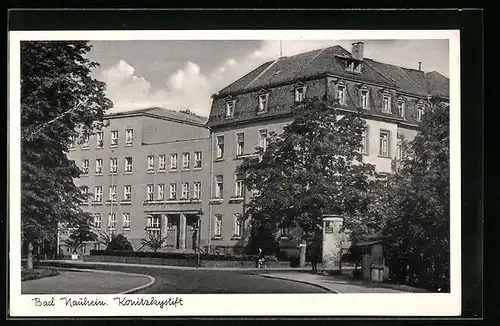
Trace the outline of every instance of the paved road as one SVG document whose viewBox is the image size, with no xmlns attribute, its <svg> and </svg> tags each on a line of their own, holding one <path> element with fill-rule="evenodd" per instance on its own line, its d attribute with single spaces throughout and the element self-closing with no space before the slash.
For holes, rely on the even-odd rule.
<svg viewBox="0 0 500 326">
<path fill-rule="evenodd" d="M 156 282 L 152 286 L 137 292 L 138 293 L 173 294 L 204 294 L 227 293 L 327 293 L 326 290 L 313 286 L 292 281 L 266 278 L 248 272 L 226 271 L 211 271 L 191 270 L 169 269 L 137 267 L 129 266 L 116 266 L 108 265 L 104 267 L 99 266 L 99 269 L 111 270 L 149 275 L 155 278 Z"/>
</svg>

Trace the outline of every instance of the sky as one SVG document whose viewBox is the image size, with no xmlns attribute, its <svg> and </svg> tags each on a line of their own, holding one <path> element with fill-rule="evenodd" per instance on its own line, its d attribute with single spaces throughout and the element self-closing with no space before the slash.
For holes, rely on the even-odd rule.
<svg viewBox="0 0 500 326">
<path fill-rule="evenodd" d="M 166 40 L 160 41 L 154 40 L 126 41 L 91 41 L 93 48 L 88 54 L 89 58 L 99 63 L 100 67 L 93 72 L 94 77 L 107 83 L 107 95 L 114 103 L 114 108 L 109 112 L 117 112 L 156 106 L 174 110 L 188 109 L 202 116 L 208 116 L 211 105 L 211 95 L 215 93 L 265 62 L 280 57 L 280 40 Z M 382 62 L 410 68 L 418 69 L 418 62 L 422 61 L 422 71 L 437 71 L 449 78 L 449 40 L 372 40 L 364 41 L 364 56 Z M 350 52 L 352 43 L 360 40 L 282 40 L 282 56 L 289 56 L 299 53 L 335 45 L 340 45 Z"/>
</svg>

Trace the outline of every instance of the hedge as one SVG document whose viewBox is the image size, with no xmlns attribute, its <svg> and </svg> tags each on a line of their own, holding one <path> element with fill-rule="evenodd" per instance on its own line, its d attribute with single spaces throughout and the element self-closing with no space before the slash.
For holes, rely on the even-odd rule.
<svg viewBox="0 0 500 326">
<path fill-rule="evenodd" d="M 111 256 L 134 257 L 159 258 L 172 259 L 178 259 L 195 260 L 198 258 L 198 254 L 192 253 L 158 252 L 134 251 L 102 250 L 91 250 L 89 255 L 100 256 Z M 209 254 L 203 253 L 199 255 L 201 260 L 224 261 L 256 261 L 257 257 L 256 255 L 246 255 L 242 254 L 238 255 L 223 255 Z M 266 260 L 271 261 L 277 261 L 277 258 L 273 256 L 266 256 Z"/>
</svg>

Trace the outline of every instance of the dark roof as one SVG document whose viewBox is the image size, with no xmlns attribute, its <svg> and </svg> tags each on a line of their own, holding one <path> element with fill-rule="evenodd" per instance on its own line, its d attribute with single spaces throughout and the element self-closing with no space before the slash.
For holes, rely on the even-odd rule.
<svg viewBox="0 0 500 326">
<path fill-rule="evenodd" d="M 449 79 L 436 72 L 425 73 L 421 71 L 388 64 L 365 58 L 362 74 L 345 70 L 342 62 L 343 58 L 352 58 L 351 53 L 338 45 L 332 47 L 310 51 L 292 56 L 280 58 L 273 61 L 268 61 L 251 72 L 220 91 L 216 96 L 221 97 L 237 93 L 242 93 L 271 86 L 292 83 L 298 80 L 320 76 L 324 74 L 330 74 L 365 82 L 377 84 L 397 89 L 406 93 L 422 96 L 432 95 L 447 96 L 449 89 Z"/>
<path fill-rule="evenodd" d="M 433 72 L 426 73 L 426 78 L 427 80 L 429 93 L 432 95 L 447 97 L 448 99 L 449 95 L 449 79 L 439 73 L 435 71 L 431 71 Z"/>
<path fill-rule="evenodd" d="M 132 110 L 108 114 L 108 117 L 118 117 L 126 115 L 135 114 L 142 114 L 164 118 L 181 122 L 200 125 L 204 125 L 208 119 L 197 115 L 193 115 L 177 111 L 167 109 L 158 107 L 151 107 L 142 109 Z"/>
</svg>

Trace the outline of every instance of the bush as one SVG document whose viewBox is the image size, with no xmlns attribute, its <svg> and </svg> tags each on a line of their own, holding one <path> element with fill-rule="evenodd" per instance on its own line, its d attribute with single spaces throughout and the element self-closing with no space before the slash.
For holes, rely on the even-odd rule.
<svg viewBox="0 0 500 326">
<path fill-rule="evenodd" d="M 290 265 L 292 267 L 298 267 L 300 264 L 300 257 L 296 255 L 294 255 L 289 257 Z"/>
<path fill-rule="evenodd" d="M 112 238 L 106 249 L 108 251 L 117 251 L 115 250 L 122 251 L 133 251 L 133 248 L 131 244 L 126 237 L 122 234 L 118 234 L 118 235 L 112 237 Z"/>
<path fill-rule="evenodd" d="M 186 253 L 164 252 L 128 251 L 116 250 L 91 250 L 89 255 L 100 256 L 111 256 L 134 257 L 157 258 L 172 259 L 176 259 L 197 260 L 198 255 L 194 253 Z M 200 257 L 202 260 L 221 261 L 255 261 L 257 257 L 256 255 L 246 255 L 242 254 L 236 255 L 227 255 L 205 254 L 201 254 Z M 276 261 L 276 257 L 272 256 L 267 256 L 266 259 L 269 257 L 269 261 Z"/>
<path fill-rule="evenodd" d="M 30 270 L 26 269 L 22 269 L 21 272 L 21 281 L 33 280 L 42 278 L 47 277 L 59 275 L 58 271 L 54 269 L 44 268 L 35 268 Z"/>
</svg>

